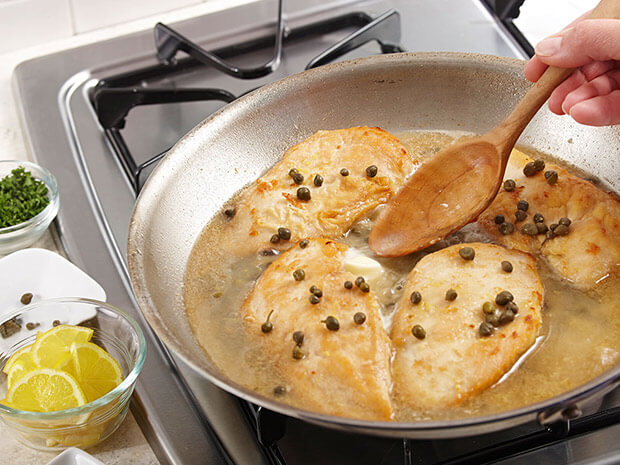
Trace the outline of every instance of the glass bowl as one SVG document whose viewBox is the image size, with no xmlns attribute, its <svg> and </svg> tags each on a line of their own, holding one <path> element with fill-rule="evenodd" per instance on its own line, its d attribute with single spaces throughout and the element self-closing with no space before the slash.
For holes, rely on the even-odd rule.
<svg viewBox="0 0 620 465">
<path fill-rule="evenodd" d="M 35 216 L 26 221 L 10 227 L 0 228 L 0 256 L 29 246 L 41 237 L 57 214 L 59 207 L 59 197 L 57 181 L 53 174 L 46 169 L 32 162 L 13 160 L 2 160 L 0 163 L 0 179 L 11 174 L 11 171 L 21 166 L 32 174 L 33 177 L 45 183 L 48 189 L 49 203 L 44 209 Z"/>
<path fill-rule="evenodd" d="M 57 317 L 61 324 L 72 321 L 93 329 L 92 342 L 105 349 L 119 364 L 123 373 L 123 381 L 115 388 L 100 398 L 75 408 L 52 412 L 34 412 L 19 410 L 0 404 L 0 417 L 17 440 L 30 447 L 44 451 L 60 450 L 70 447 L 88 448 L 106 439 L 117 429 L 125 417 L 136 380 L 144 364 L 146 351 L 144 335 L 135 320 L 124 312 L 106 303 L 94 300 L 74 298 L 44 300 L 11 312 L 0 318 L 0 324 L 5 325 L 8 321 L 20 323 L 21 329 L 8 337 L 0 339 L 0 370 L 4 367 L 12 354 L 35 341 L 37 333 L 48 330 L 52 325 L 52 318 Z M 5 398 L 7 377 L 3 371 L 0 375 L 0 397 Z M 32 329 L 27 329 L 27 323 L 33 323 L 29 327 L 40 324 Z"/>
</svg>

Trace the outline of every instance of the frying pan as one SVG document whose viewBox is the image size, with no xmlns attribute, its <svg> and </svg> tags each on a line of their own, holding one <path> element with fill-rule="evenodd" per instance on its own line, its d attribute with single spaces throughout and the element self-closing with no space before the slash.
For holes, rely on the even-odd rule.
<svg viewBox="0 0 620 465">
<path fill-rule="evenodd" d="M 139 196 L 131 219 L 128 246 L 129 273 L 140 307 L 151 326 L 164 343 L 209 381 L 239 397 L 277 412 L 328 427 L 354 432 L 402 438 L 443 438 L 479 434 L 513 426 L 536 419 L 543 425 L 575 417 L 583 406 L 620 385 L 620 364 L 588 383 L 556 397 L 517 409 L 482 417 L 450 421 L 387 422 L 350 419 L 303 410 L 260 395 L 230 379 L 216 367 L 194 338 L 184 310 L 182 289 L 185 269 L 192 248 L 203 228 L 233 194 L 258 177 L 280 159 L 286 149 L 322 129 L 335 129 L 360 125 L 378 126 L 392 133 L 411 129 L 456 130 L 484 133 L 501 121 L 530 85 L 523 77 L 524 61 L 473 54 L 435 53 L 408 53 L 372 57 L 329 65 L 292 76 L 257 90 L 227 106 L 202 122 L 179 141 L 151 175 Z M 593 174 L 614 190 L 620 190 L 620 126 L 597 128 L 582 126 L 565 117 L 555 116 L 544 107 L 535 117 L 521 137 L 519 143 L 554 155 Z"/>
</svg>

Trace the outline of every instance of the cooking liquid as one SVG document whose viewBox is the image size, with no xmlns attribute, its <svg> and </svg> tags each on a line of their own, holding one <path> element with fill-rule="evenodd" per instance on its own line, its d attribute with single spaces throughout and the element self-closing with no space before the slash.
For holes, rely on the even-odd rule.
<svg viewBox="0 0 620 465">
<path fill-rule="evenodd" d="M 587 295 L 564 282 L 539 257 L 538 268 L 545 290 L 542 328 L 535 344 L 497 383 L 480 394 L 455 407 L 425 411 L 411 409 L 394 398 L 395 421 L 444 420 L 481 416 L 518 408 L 546 399 L 582 385 L 620 362 L 620 298 L 615 291 L 617 282 L 602 281 L 595 295 Z M 232 380 L 266 396 L 273 396 L 273 387 L 282 383 L 258 349 L 248 346 L 239 311 L 245 298 L 263 271 L 277 256 L 257 255 L 235 261 L 217 248 L 225 215 L 217 215 L 204 229 L 191 254 L 185 276 L 184 299 L 188 318 L 197 339 L 216 366 Z M 403 282 L 417 261 L 427 254 L 453 244 L 472 242 L 492 242 L 485 232 L 474 223 L 423 251 L 403 257 L 383 258 L 374 255 L 366 245 L 373 218 L 366 218 L 357 223 L 339 240 L 381 263 L 385 271 L 379 281 L 372 283 L 372 288 L 381 304 L 384 324 L 389 332 L 396 302 L 401 298 Z M 396 134 L 407 150 L 421 158 L 431 156 L 463 134 L 416 131 Z M 288 395 L 277 399 L 295 405 L 295 397 Z"/>
</svg>

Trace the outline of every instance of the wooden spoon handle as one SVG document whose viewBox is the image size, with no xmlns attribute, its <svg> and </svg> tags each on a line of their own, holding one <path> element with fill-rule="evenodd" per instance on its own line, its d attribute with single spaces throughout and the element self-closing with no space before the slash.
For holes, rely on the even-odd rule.
<svg viewBox="0 0 620 465">
<path fill-rule="evenodd" d="M 492 135 L 495 139 L 498 146 L 513 147 L 521 133 L 543 104 L 547 101 L 554 89 L 568 77 L 573 72 L 575 68 L 561 68 L 550 66 L 529 90 L 510 115 L 492 131 Z M 601 0 L 589 15 L 587 19 L 598 19 L 602 18 L 615 19 L 620 19 L 620 0 Z M 510 150 L 499 150 L 504 156 L 504 166 L 507 161 Z"/>
</svg>

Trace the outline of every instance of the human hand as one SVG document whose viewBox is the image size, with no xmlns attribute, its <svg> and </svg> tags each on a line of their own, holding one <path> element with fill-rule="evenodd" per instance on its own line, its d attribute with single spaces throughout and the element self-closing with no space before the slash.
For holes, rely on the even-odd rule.
<svg viewBox="0 0 620 465">
<path fill-rule="evenodd" d="M 525 70 L 525 77 L 532 82 L 537 81 L 549 65 L 564 68 L 577 68 L 567 79 L 554 90 L 549 99 L 549 109 L 557 115 L 568 114 L 579 123 L 595 126 L 620 124 L 620 19 L 585 19 L 585 14 L 560 32 L 545 39 L 536 46 L 535 55 L 527 64 Z"/>
</svg>

